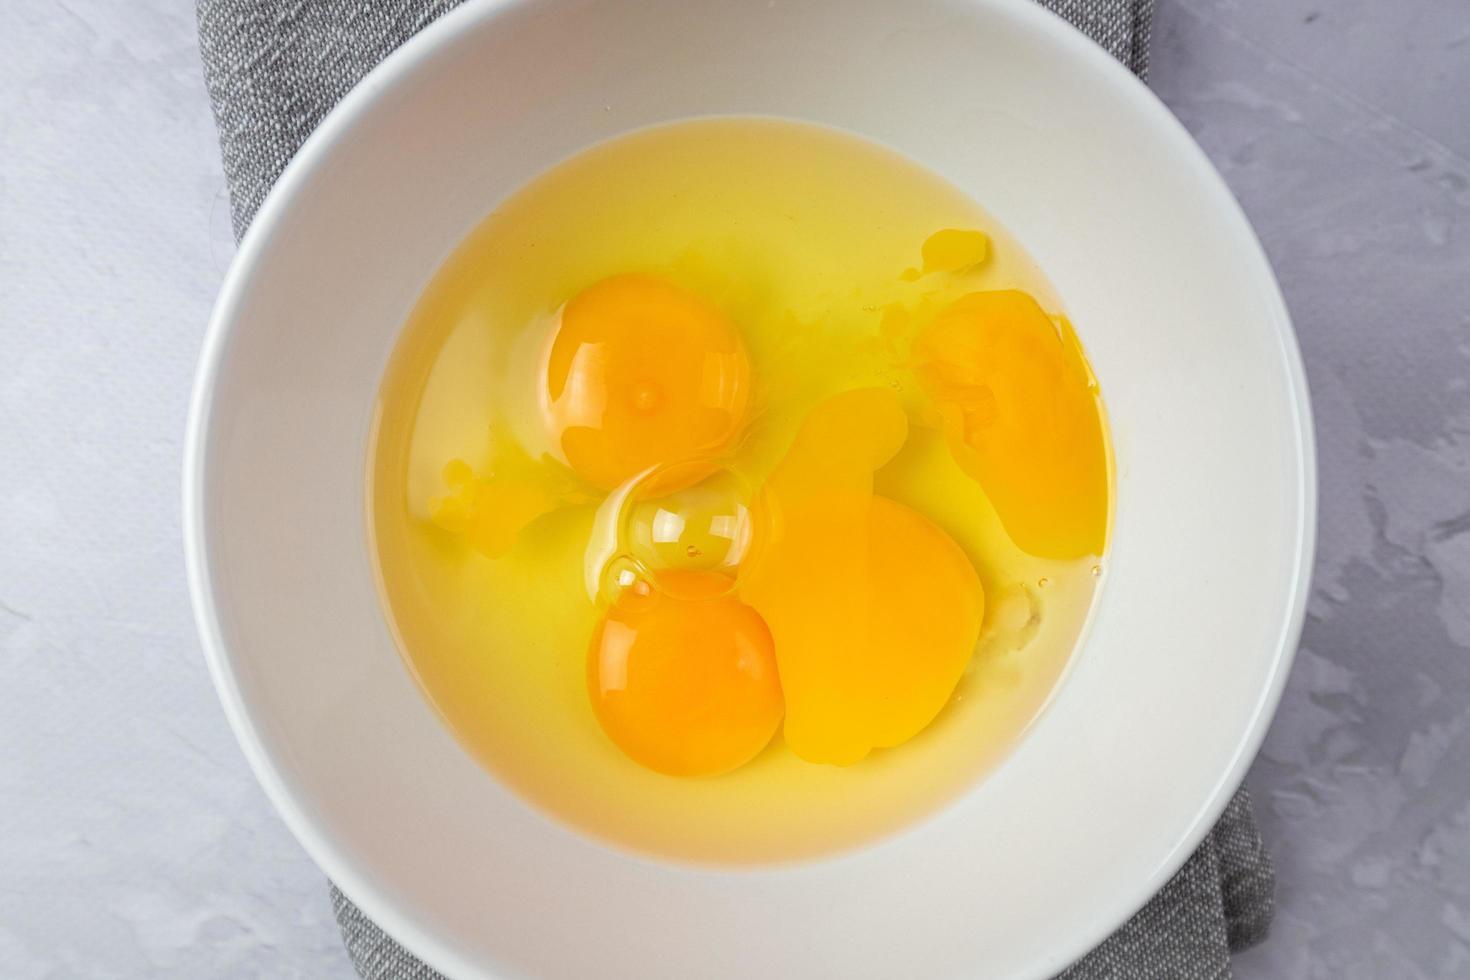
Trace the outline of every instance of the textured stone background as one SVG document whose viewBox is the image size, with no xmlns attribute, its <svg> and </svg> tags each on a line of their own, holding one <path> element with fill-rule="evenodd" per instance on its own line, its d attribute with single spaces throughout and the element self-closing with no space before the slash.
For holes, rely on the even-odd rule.
<svg viewBox="0 0 1470 980">
<path fill-rule="evenodd" d="M 192 0 L 4 0 L 0 41 L 0 977 L 349 977 L 320 876 L 269 809 L 236 748 L 205 676 L 185 595 L 178 518 L 179 457 L 190 378 L 210 303 L 233 248 L 214 133 L 201 83 Z M 1298 325 L 1316 405 L 1323 501 L 1316 586 L 1301 656 L 1251 783 L 1281 872 L 1280 914 L 1272 941 L 1238 959 L 1239 976 L 1378 980 L 1470 976 L 1470 1 L 1449 0 L 1159 0 L 1152 84 L 1203 144 L 1246 207 L 1275 263 Z"/>
</svg>

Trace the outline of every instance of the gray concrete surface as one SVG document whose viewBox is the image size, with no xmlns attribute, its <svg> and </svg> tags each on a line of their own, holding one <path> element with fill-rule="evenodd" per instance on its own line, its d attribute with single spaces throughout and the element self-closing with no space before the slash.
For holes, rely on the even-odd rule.
<svg viewBox="0 0 1470 980">
<path fill-rule="evenodd" d="M 178 513 L 178 470 L 187 394 L 203 325 L 232 246 L 213 129 L 203 92 L 189 0 L 4 0 L 0 44 L 0 977 L 349 977 L 320 876 L 268 807 L 232 741 L 200 660 L 184 588 Z M 1265 240 L 1296 318 L 1315 399 L 1322 485 L 1321 547 L 1309 624 L 1284 703 L 1250 779 L 1282 877 L 1274 938 L 1236 961 L 1242 979 L 1470 977 L 1470 1 L 1457 0 L 1159 0 L 1152 83 L 1218 164 Z"/>
<path fill-rule="evenodd" d="M 1274 263 L 1296 323 L 1315 404 L 1321 495 L 1319 551 L 1308 623 L 1285 700 L 1249 780 L 1280 871 L 1280 911 L 1271 942 L 1237 961 L 1241 977 L 1383 979 L 1470 977 L 1470 219 L 1470 4 L 1462 0 L 1168 0 L 1160 5 L 1154 48 L 1154 87 L 1205 147 L 1248 212 Z"/>
</svg>

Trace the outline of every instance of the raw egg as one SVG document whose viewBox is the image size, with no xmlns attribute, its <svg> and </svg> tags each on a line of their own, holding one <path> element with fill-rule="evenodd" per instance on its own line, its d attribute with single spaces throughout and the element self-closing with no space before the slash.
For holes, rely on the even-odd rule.
<svg viewBox="0 0 1470 980">
<path fill-rule="evenodd" d="M 1018 547 L 1037 556 L 1065 559 L 1103 553 L 1108 512 L 1107 456 L 1096 386 L 1069 321 L 1050 318 L 1032 296 L 1014 289 L 969 293 L 948 305 L 918 337 L 913 351 L 920 381 L 939 407 L 952 451 L 960 465 L 981 484 Z"/>
<path fill-rule="evenodd" d="M 632 581 L 596 626 L 590 644 L 587 673 L 589 696 L 604 731 L 627 756 L 654 771 L 675 776 L 709 776 L 727 772 L 748 762 L 766 746 L 781 723 L 783 699 L 770 631 L 753 608 L 724 593 L 725 585 L 709 573 L 679 572 L 664 576 L 676 597 L 645 580 Z"/>
<path fill-rule="evenodd" d="M 566 303 L 550 349 L 543 392 L 548 429 L 569 467 L 599 488 L 612 489 L 650 467 L 717 452 L 735 439 L 749 397 L 750 365 L 739 331 L 717 310 L 694 294 L 666 280 L 644 274 L 619 274 L 590 285 Z"/>
<path fill-rule="evenodd" d="M 896 393 L 885 387 L 847 392 L 823 403 L 810 415 L 758 499 L 756 550 L 741 594 L 770 624 L 787 704 L 785 744 L 806 761 L 851 765 L 877 747 L 900 745 L 928 725 L 945 704 L 975 649 L 984 607 L 982 585 L 967 556 L 946 533 L 909 507 L 873 494 L 873 473 L 899 452 L 909 427 Z"/>
<path fill-rule="evenodd" d="M 617 847 L 701 864 L 800 860 L 869 843 L 903 828 L 968 789 L 1004 756 L 1050 696 L 1080 636 L 1105 558 L 1109 495 L 1106 429 L 1097 386 L 1058 296 L 1012 236 L 963 192 L 895 152 L 835 130 L 770 119 L 719 118 L 667 124 L 622 136 L 572 156 L 500 201 L 435 274 L 411 313 L 380 387 L 368 477 L 372 553 L 388 619 L 409 673 L 461 744 L 499 783 L 563 825 Z"/>
</svg>

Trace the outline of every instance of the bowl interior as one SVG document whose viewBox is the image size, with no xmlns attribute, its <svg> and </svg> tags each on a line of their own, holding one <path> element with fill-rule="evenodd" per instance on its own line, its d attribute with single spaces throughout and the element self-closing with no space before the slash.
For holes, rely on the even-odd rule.
<svg viewBox="0 0 1470 980">
<path fill-rule="evenodd" d="M 455 975 L 650 977 L 789 975 L 1050 976 L 1117 925 L 1172 873 L 1221 809 L 1257 745 L 1281 686 L 1302 613 L 1313 522 L 1313 479 L 1305 389 L 1284 306 L 1256 241 L 1204 156 L 1140 83 L 1059 20 L 1027 3 L 845 0 L 737 4 L 680 0 L 484 2 L 448 14 L 361 85 L 306 145 L 257 219 L 221 296 L 201 367 L 185 492 L 192 577 L 207 651 L 228 712 L 268 792 L 317 861 L 365 910 L 432 964 Z M 715 113 L 771 114 L 840 127 L 896 148 L 969 191 L 1036 256 L 1071 311 L 1102 385 L 1115 441 L 1118 502 L 1106 584 L 1083 650 L 1051 705 L 1005 764 L 957 803 L 906 833 L 854 854 L 784 868 L 726 871 L 680 867 L 612 851 L 545 820 L 478 767 L 439 723 L 395 653 L 374 586 L 365 535 L 364 462 L 377 383 L 404 317 L 441 260 L 496 202 L 542 169 L 594 142 L 654 122 Z"/>
</svg>

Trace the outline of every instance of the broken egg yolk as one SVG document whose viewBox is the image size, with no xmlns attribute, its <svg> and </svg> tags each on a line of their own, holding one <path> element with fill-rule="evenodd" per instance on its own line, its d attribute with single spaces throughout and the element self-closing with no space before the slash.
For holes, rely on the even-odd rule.
<svg viewBox="0 0 1470 980">
<path fill-rule="evenodd" d="M 594 283 L 565 304 L 549 351 L 542 408 L 554 444 L 573 471 L 601 489 L 612 489 L 654 465 L 719 452 L 736 437 L 747 407 L 751 367 L 740 334 L 733 324 L 703 299 L 666 280 L 642 274 L 621 274 Z"/>
<path fill-rule="evenodd" d="M 942 416 L 949 447 L 958 464 L 981 485 L 1010 537 L 1024 551 L 1043 558 L 1068 559 L 1103 553 L 1107 526 L 1108 470 L 1103 426 L 1095 383 L 1076 337 L 1065 317 L 1054 321 L 1029 294 L 1013 290 L 970 293 L 944 309 L 919 334 L 912 349 L 919 380 Z"/>
<path fill-rule="evenodd" d="M 981 626 L 985 598 L 979 578 L 963 550 L 939 527 L 903 504 L 873 494 L 873 473 L 897 453 L 907 437 L 907 419 L 894 391 L 875 387 L 846 392 L 819 405 L 805 421 L 788 452 L 755 501 L 756 549 L 740 594 L 769 624 L 786 701 L 785 740 L 792 751 L 806 761 L 848 765 L 863 759 L 873 749 L 901 744 L 926 727 L 945 705 L 971 657 Z"/>
<path fill-rule="evenodd" d="M 939 230 L 927 238 L 921 248 L 922 268 L 908 268 L 900 276 L 901 281 L 914 282 L 924 276 L 942 272 L 962 272 L 973 268 L 984 262 L 990 254 L 990 238 L 982 231 L 950 228 Z"/>
<path fill-rule="evenodd" d="M 922 245 L 923 272 L 960 271 L 978 265 L 988 257 L 990 249 L 989 237 L 985 233 L 975 230 L 953 229 L 942 229 L 929 237 Z"/>
<path fill-rule="evenodd" d="M 487 475 L 479 476 L 466 460 L 450 459 L 440 473 L 448 493 L 430 500 L 430 519 L 438 527 L 461 538 L 481 554 L 490 558 L 498 558 L 511 551 L 522 529 L 567 501 L 565 489 L 554 485 L 535 461 L 511 442 L 498 440 Z"/>
<path fill-rule="evenodd" d="M 770 631 L 754 609 L 728 594 L 728 578 L 711 573 L 678 572 L 667 575 L 668 592 L 645 581 L 633 582 L 607 610 L 595 629 L 589 648 L 587 678 L 593 709 L 603 730 L 624 753 L 643 766 L 665 774 L 684 777 L 717 775 L 741 766 L 759 754 L 781 725 L 783 698 Z"/>
</svg>

